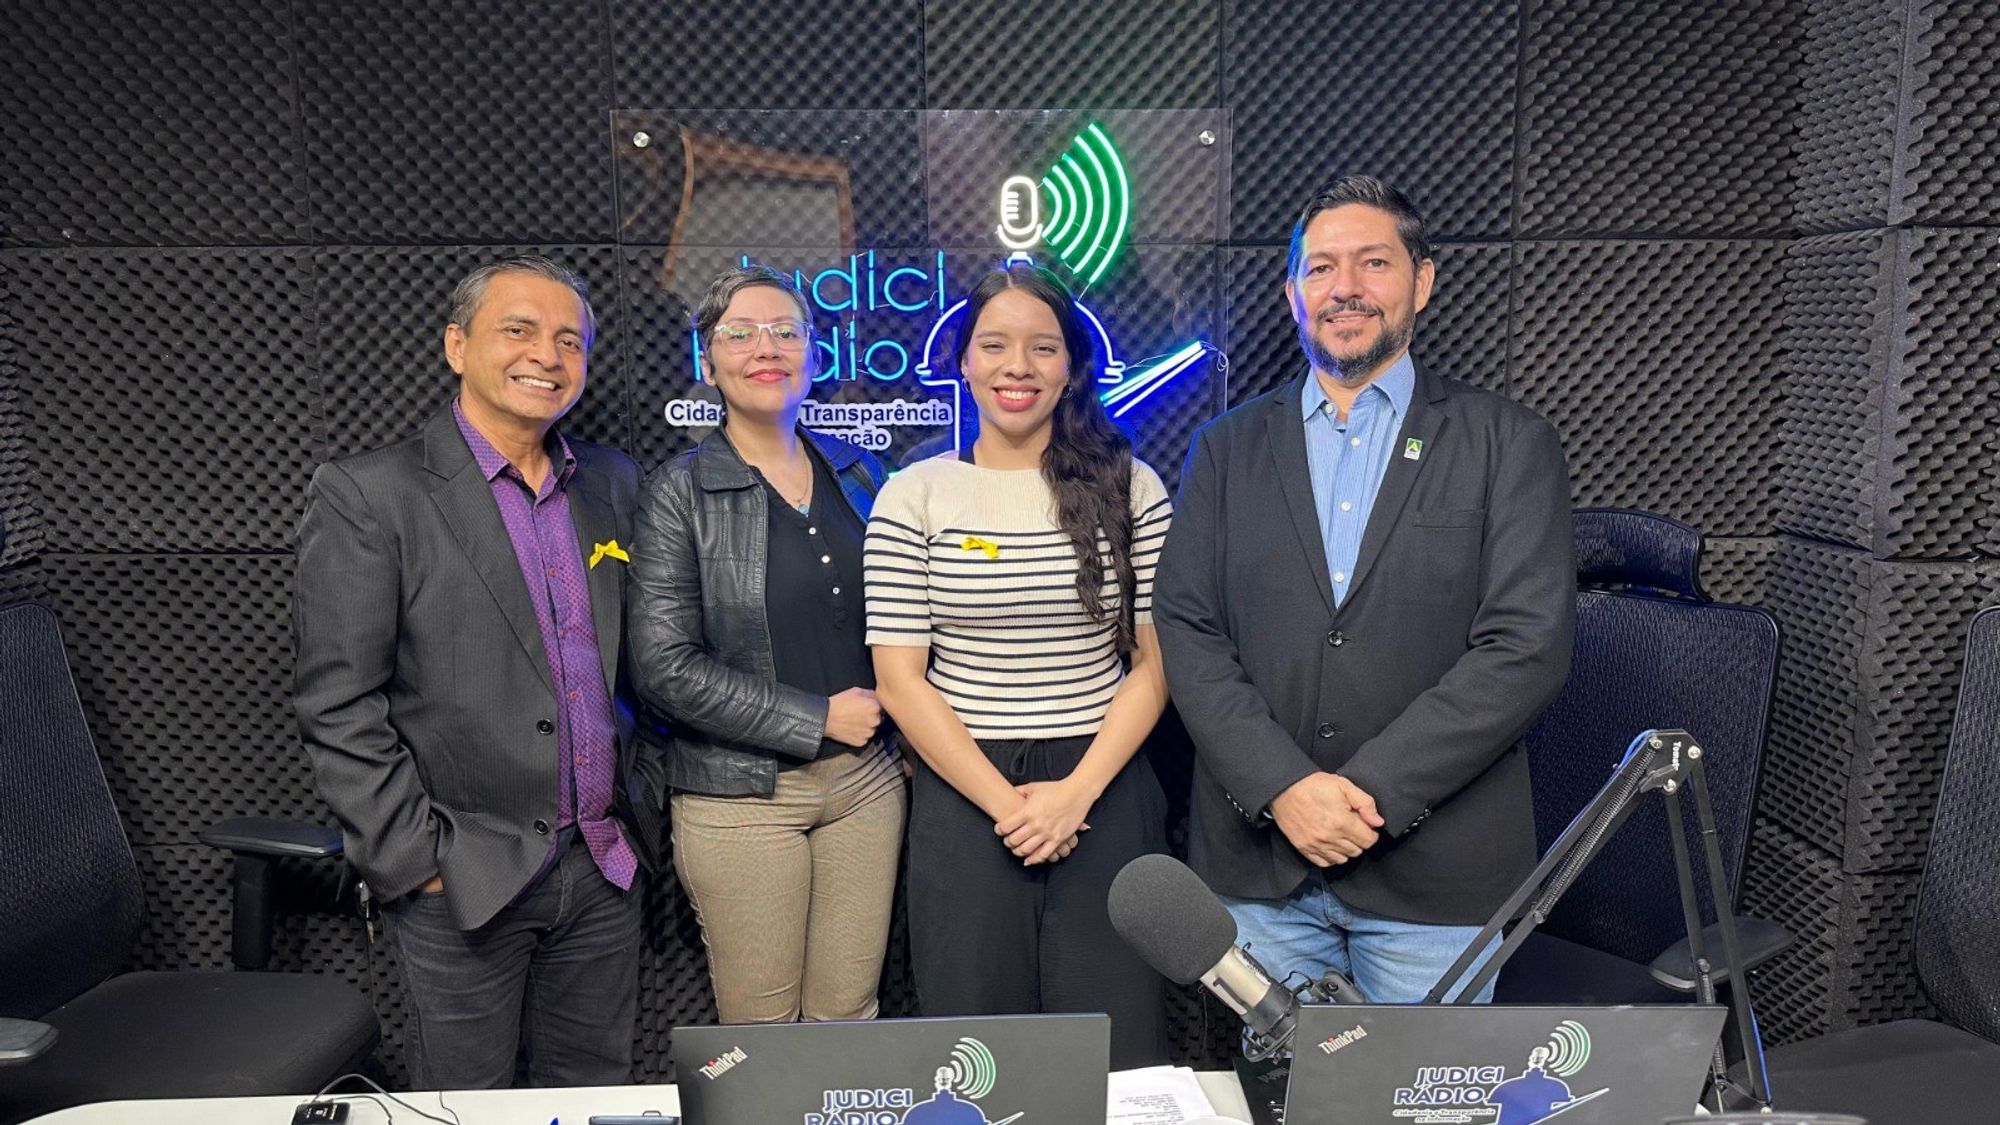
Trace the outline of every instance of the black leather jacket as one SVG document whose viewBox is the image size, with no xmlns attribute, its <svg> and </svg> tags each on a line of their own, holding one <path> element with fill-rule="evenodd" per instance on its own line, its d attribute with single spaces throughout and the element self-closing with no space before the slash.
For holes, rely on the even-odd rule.
<svg viewBox="0 0 2000 1125">
<path fill-rule="evenodd" d="M 771 795 L 781 767 L 818 757 L 827 714 L 828 700 L 776 681 L 765 595 L 768 525 L 767 494 L 719 428 L 692 449 L 655 469 L 641 485 L 626 590 L 626 630 L 633 680 L 642 708 L 638 737 L 662 750 L 668 784 L 675 789 L 717 796 Z M 843 497 L 865 524 L 885 474 L 878 460 L 850 443 L 801 429 L 810 454 L 823 459 L 839 481 Z"/>
</svg>

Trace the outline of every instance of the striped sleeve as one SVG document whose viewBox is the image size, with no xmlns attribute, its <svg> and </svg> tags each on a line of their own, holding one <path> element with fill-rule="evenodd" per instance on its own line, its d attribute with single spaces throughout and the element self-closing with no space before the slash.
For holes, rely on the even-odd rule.
<svg viewBox="0 0 2000 1125">
<path fill-rule="evenodd" d="M 884 485 L 875 501 L 863 543 L 867 645 L 926 647 L 932 642 L 929 597 L 929 560 L 922 483 L 915 474 L 899 474 Z"/>
<path fill-rule="evenodd" d="M 1136 583 L 1134 611 L 1136 625 L 1150 625 L 1152 620 L 1153 585 L 1156 568 L 1171 520 L 1172 504 L 1164 485 L 1152 467 L 1134 459 L 1131 499 L 1134 515 L 1132 552 Z"/>
</svg>

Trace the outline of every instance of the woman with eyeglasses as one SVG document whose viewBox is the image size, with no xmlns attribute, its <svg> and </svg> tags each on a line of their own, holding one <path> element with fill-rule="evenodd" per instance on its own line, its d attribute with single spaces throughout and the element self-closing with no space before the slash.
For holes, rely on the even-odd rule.
<svg viewBox="0 0 2000 1125">
<path fill-rule="evenodd" d="M 625 625 L 648 737 L 665 740 L 675 865 L 699 917 L 720 1016 L 727 1023 L 869 1018 L 875 1014 L 908 797 L 896 751 L 882 724 L 863 627 L 862 533 L 885 472 L 875 458 L 853 445 L 800 428 L 799 414 L 817 367 L 809 307 L 792 277 L 763 266 L 744 266 L 716 277 L 694 314 L 701 375 L 721 393 L 725 424 L 645 479 L 632 547 Z"/>
<path fill-rule="evenodd" d="M 975 287 L 965 309 L 954 358 L 978 407 L 979 434 L 966 455 L 948 454 L 909 466 L 882 490 L 867 531 L 868 629 L 883 704 L 921 760 L 913 779 L 908 878 L 912 966 L 924 1015 L 1099 1011 L 1111 1014 L 1111 1065 L 1123 1069 L 1161 1062 L 1166 1049 L 1163 979 L 1131 952 L 1111 927 L 1105 898 L 1114 875 L 1134 857 L 1165 850 L 1165 798 L 1139 747 L 1165 708 L 1167 691 L 1151 617 L 1152 575 L 1171 515 L 1164 485 L 1108 419 L 1096 389 L 1099 364 L 1081 313 L 1063 283 L 1045 269 L 1023 264 L 992 271 Z"/>
</svg>

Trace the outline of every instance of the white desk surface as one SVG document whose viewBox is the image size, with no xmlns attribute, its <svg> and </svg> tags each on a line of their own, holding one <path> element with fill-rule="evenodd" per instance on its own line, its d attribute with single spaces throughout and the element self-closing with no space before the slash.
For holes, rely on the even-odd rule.
<svg viewBox="0 0 2000 1125">
<path fill-rule="evenodd" d="M 591 1114 L 638 1114 L 651 1110 L 674 1114 L 680 1108 L 675 1086 L 661 1085 L 396 1094 L 401 1100 L 427 1113 L 449 1118 L 439 1103 L 455 1112 L 464 1125 L 586 1125 Z M 124 1101 L 73 1107 L 34 1119 L 27 1125 L 288 1125 L 302 1096 Z M 1233 1072 L 1200 1072 L 1200 1084 L 1218 1114 L 1248 1122 L 1248 1108 Z M 341 1096 L 351 1105 L 346 1125 L 385 1125 L 389 1120 L 377 1100 L 395 1112 L 395 1125 L 431 1125 L 426 1119 L 375 1094 L 375 1101 L 355 1095 Z"/>
</svg>

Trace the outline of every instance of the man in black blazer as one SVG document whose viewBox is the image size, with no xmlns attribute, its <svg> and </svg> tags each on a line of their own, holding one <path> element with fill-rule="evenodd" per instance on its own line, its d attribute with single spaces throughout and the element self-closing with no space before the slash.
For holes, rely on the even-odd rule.
<svg viewBox="0 0 2000 1125">
<path fill-rule="evenodd" d="M 663 797 L 660 764 L 635 742 L 621 661 L 623 583 L 640 474 L 625 454 L 561 436 L 553 427 L 582 393 L 595 322 L 582 279 L 553 261 L 513 258 L 476 271 L 457 286 L 443 343 L 460 392 L 414 439 L 321 466 L 310 485 L 297 554 L 295 708 L 321 794 L 343 825 L 347 856 L 385 912 L 408 1002 L 406 1053 L 414 1089 L 462 1089 L 511 1085 L 525 1021 L 529 1076 L 537 1086 L 627 1083 L 637 995 L 638 879 L 657 851 Z"/>
<path fill-rule="evenodd" d="M 1428 303 L 1434 272 L 1424 220 L 1404 196 L 1370 177 L 1351 176 L 1326 186 L 1307 204 L 1294 230 L 1285 289 L 1311 370 L 1213 421 L 1193 441 L 1155 585 L 1155 617 L 1173 698 L 1198 747 L 1190 860 L 1237 917 L 1240 936 L 1273 974 L 1344 972 L 1375 1002 L 1414 1002 L 1425 994 L 1537 860 L 1527 760 L 1519 739 L 1568 674 L 1574 590 L 1568 480 L 1557 433 L 1529 409 L 1421 368 L 1408 354 L 1416 314 Z"/>
</svg>

